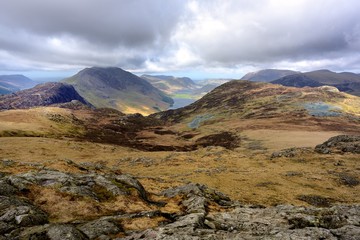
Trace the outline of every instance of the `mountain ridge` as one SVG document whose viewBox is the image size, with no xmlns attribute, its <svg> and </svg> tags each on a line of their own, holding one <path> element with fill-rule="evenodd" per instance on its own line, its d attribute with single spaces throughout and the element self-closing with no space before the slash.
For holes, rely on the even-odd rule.
<svg viewBox="0 0 360 240">
<path fill-rule="evenodd" d="M 63 83 L 57 83 L 49 82 L 47 83 L 39 84 L 32 88 L 24 90 L 18 91 L 18 92 L 2 96 L 0 96 L 0 110 L 19 109 L 24 109 L 33 107 L 46 106 L 57 104 L 70 102 L 76 100 L 84 104 L 88 104 L 76 91 L 73 86 Z"/>
<path fill-rule="evenodd" d="M 138 112 L 146 115 L 152 113 L 166 109 L 173 104 L 173 100 L 164 93 L 136 75 L 116 67 L 109 67 L 105 68 L 99 67 L 94 67 L 90 68 L 85 68 L 73 76 L 62 80 L 64 82 L 71 84 L 79 93 L 83 98 L 96 107 L 111 107 L 125 113 L 134 113 Z"/>
<path fill-rule="evenodd" d="M 315 87 L 327 85 L 336 87 L 340 90 L 354 95 L 360 96 L 360 75 L 354 73 L 346 72 L 337 73 L 326 69 L 324 70 L 319 70 L 291 75 L 272 81 L 271 83 L 280 84 L 285 86 L 304 87 L 306 86 Z"/>
<path fill-rule="evenodd" d="M 241 79 L 242 80 L 258 81 L 263 82 L 270 82 L 279 78 L 294 74 L 299 73 L 299 72 L 291 70 L 281 69 L 265 69 L 254 72 L 250 72 L 244 75 Z"/>
<path fill-rule="evenodd" d="M 37 83 L 29 78 L 23 75 L 19 74 L 15 74 L 13 75 L 0 75 L 0 94 L 7 94 L 21 90 L 30 88 L 35 86 Z"/>
</svg>

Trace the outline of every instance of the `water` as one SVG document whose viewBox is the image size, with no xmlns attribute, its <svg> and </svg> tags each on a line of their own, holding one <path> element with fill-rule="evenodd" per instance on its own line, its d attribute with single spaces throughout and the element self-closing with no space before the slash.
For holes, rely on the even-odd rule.
<svg viewBox="0 0 360 240">
<path fill-rule="evenodd" d="M 333 117 L 340 116 L 341 114 L 341 107 L 335 106 L 322 102 L 314 102 L 312 103 L 308 103 L 304 104 L 304 108 L 307 110 L 310 115 L 320 117 Z"/>
<path fill-rule="evenodd" d="M 195 99 L 179 98 L 173 98 L 174 102 L 174 105 L 168 109 L 175 109 L 183 107 L 188 105 L 196 101 Z"/>
</svg>

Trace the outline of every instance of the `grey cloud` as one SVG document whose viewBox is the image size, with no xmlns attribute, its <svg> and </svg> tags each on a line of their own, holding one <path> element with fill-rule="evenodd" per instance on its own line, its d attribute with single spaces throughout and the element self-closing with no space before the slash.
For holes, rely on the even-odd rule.
<svg viewBox="0 0 360 240">
<path fill-rule="evenodd" d="M 180 0 L 169 1 L 163 0 L 154 0 L 150 1 L 144 0 L 78 0 L 74 1 L 68 0 L 57 0 L 53 1 L 43 0 L 24 1 L 20 0 L 11 1 L 1 1 L 0 16 L 0 51 L 4 51 L 13 56 L 18 58 L 20 63 L 26 61 L 30 66 L 48 68 L 67 65 L 77 67 L 96 65 L 120 65 L 125 68 L 129 67 L 142 66 L 151 52 L 157 54 L 167 45 L 172 33 L 175 29 L 187 3 Z M 59 46 L 52 44 L 51 39 L 59 42 Z M 0 63 L 8 60 L 1 59 Z"/>
<path fill-rule="evenodd" d="M 357 12 L 360 7 L 360 2 L 355 0 L 341 1 L 329 0 L 307 1 L 268 1 L 251 1 L 256 3 L 242 7 L 243 1 L 214 1 L 210 4 L 201 1 L 199 7 L 200 11 L 195 11 L 194 15 L 203 14 L 201 20 L 196 19 L 188 25 L 194 28 L 187 33 L 190 37 L 185 37 L 183 41 L 188 41 L 207 63 L 212 61 L 225 66 L 229 64 L 267 62 L 286 60 L 297 61 L 307 59 L 320 59 L 352 55 L 354 48 L 359 47 L 359 28 L 360 16 Z M 212 22 L 215 30 L 209 29 L 202 31 L 206 26 L 206 21 Z"/>
<path fill-rule="evenodd" d="M 289 67 L 300 70 L 312 67 L 354 70 L 358 69 L 360 45 L 360 1 L 356 0 L 339 1 L 335 0 L 275 0 L 259 0 L 255 1 L 241 0 L 101 0 L 34 0 L 30 1 L 18 0 L 0 0 L 0 69 L 53 69 L 80 68 L 94 65 L 101 66 L 111 65 L 131 69 L 166 71 L 186 69 L 228 69 L 246 68 Z"/>
<path fill-rule="evenodd" d="M 35 34 L 49 36 L 63 34 L 67 34 L 86 39 L 92 42 L 111 47 L 119 45 L 134 46 L 152 44 L 167 38 L 177 23 L 183 9 L 184 2 L 180 0 L 169 1 L 161 0 L 155 0 L 151 1 L 143 0 L 104 0 L 98 1 L 78 0 L 74 1 L 70 0 L 53 1 L 43 0 L 24 1 L 20 0 L 12 0 L 10 1 L 2 1 L 1 6 L 0 23 L 8 27 L 27 31 Z"/>
</svg>

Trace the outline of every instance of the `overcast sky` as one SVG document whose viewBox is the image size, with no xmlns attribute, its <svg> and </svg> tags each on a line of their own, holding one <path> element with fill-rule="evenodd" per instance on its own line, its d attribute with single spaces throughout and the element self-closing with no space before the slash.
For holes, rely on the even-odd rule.
<svg viewBox="0 0 360 240">
<path fill-rule="evenodd" d="M 335 71 L 352 71 L 360 73 L 360 0 L 192 0 L 30 0 L 0 0 L 0 73 L 23 73 L 29 75 L 47 76 L 53 74 L 68 74 L 89 66 L 117 66 L 136 73 L 159 73 L 189 76 L 194 78 L 211 77 L 226 77 L 239 78 L 247 72 L 267 68 L 276 68 L 306 71 L 325 68 Z"/>
</svg>

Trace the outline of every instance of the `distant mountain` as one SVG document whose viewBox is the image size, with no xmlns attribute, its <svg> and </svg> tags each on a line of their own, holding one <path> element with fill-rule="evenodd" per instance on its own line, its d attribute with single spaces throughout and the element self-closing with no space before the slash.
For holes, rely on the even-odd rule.
<svg viewBox="0 0 360 240">
<path fill-rule="evenodd" d="M 297 74 L 286 76 L 274 81 L 271 81 L 271 83 L 278 84 L 285 86 L 302 87 L 308 86 L 311 87 L 318 87 L 324 85 L 319 82 L 313 79 L 305 74 L 300 73 L 298 74 Z"/>
<path fill-rule="evenodd" d="M 170 94 L 174 93 L 178 91 L 185 90 L 193 89 L 197 87 L 194 81 L 191 79 L 187 77 L 179 77 L 160 75 L 142 75 L 141 78 L 147 81 L 153 85 L 155 87 L 169 94 Z"/>
<path fill-rule="evenodd" d="M 33 87 L 37 84 L 36 82 L 30 79 L 23 75 L 0 75 L 0 94 L 6 94 Z"/>
<path fill-rule="evenodd" d="M 76 100 L 85 104 L 86 104 L 85 100 L 77 93 L 73 86 L 63 83 L 56 83 L 50 82 L 48 83 L 40 84 L 30 89 L 22 90 L 18 92 L 2 96 L 0 96 L 0 110 L 13 109 L 24 109 L 39 106 L 47 106 L 55 104 L 71 102 L 72 100 Z"/>
<path fill-rule="evenodd" d="M 10 84 L 6 83 L 1 83 L 0 81 L 0 95 L 7 94 L 14 92 L 21 90 L 20 89 Z"/>
<path fill-rule="evenodd" d="M 260 71 L 252 72 L 248 73 L 241 78 L 241 80 L 259 81 L 262 82 L 270 82 L 277 79 L 290 75 L 300 73 L 295 71 L 290 70 L 270 69 L 265 69 Z"/>
<path fill-rule="evenodd" d="M 337 87 L 341 91 L 343 91 L 355 95 L 360 96 L 360 75 L 354 73 L 346 72 L 338 73 L 327 70 L 318 70 L 316 71 L 308 72 L 304 73 L 300 73 L 284 77 L 271 82 L 271 83 L 278 84 L 285 86 L 303 87 L 305 86 L 316 87 L 326 85 Z"/>
<path fill-rule="evenodd" d="M 168 109 L 173 104 L 173 100 L 164 93 L 143 79 L 129 72 L 125 71 L 120 68 L 112 67 L 105 68 L 97 67 L 93 67 L 84 69 L 75 75 L 62 81 L 73 85 L 82 97 L 91 104 L 96 107 L 107 107 L 116 109 L 124 113 L 140 113 L 146 115 L 156 112 Z"/>
<path fill-rule="evenodd" d="M 218 86 L 235 79 L 227 79 L 223 78 L 225 79 L 219 78 L 220 79 L 213 78 L 215 79 L 206 79 L 195 82 L 199 85 L 203 86 L 207 85 Z"/>
</svg>

